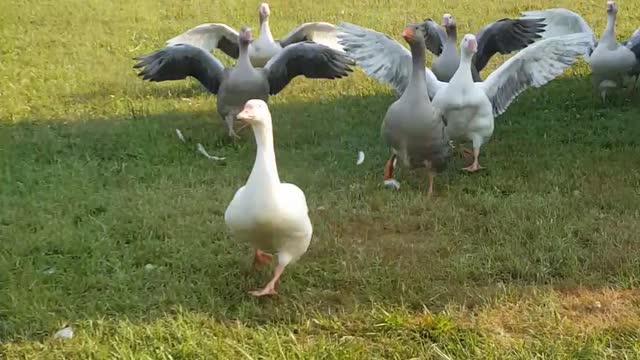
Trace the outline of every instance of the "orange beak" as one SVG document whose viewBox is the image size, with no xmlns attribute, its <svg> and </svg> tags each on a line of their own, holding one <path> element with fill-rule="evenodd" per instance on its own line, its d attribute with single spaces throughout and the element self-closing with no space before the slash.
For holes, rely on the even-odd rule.
<svg viewBox="0 0 640 360">
<path fill-rule="evenodd" d="M 413 38 L 415 33 L 414 34 L 414 29 L 410 27 L 406 27 L 403 31 L 402 34 L 403 38 L 408 39 Z"/>
</svg>

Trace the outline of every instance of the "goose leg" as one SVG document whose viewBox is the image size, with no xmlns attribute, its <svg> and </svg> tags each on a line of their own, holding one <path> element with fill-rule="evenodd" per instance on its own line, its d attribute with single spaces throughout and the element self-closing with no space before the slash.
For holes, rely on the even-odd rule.
<svg viewBox="0 0 640 360">
<path fill-rule="evenodd" d="M 632 95 L 635 91 L 638 79 L 640 75 L 634 75 L 633 77 L 632 75 L 630 79 L 631 83 L 629 89 L 628 95 Z"/>
<path fill-rule="evenodd" d="M 384 170 L 384 180 L 388 180 L 393 178 L 394 164 L 393 164 L 396 157 L 396 154 L 392 154 L 391 156 L 386 163 Z"/>
<path fill-rule="evenodd" d="M 434 189 L 434 183 L 435 175 L 433 172 L 429 171 L 428 173 L 429 185 L 428 190 L 427 197 L 431 198 L 433 195 Z"/>
<path fill-rule="evenodd" d="M 273 255 L 262 251 L 258 249 L 256 249 L 252 268 L 254 269 L 258 267 L 260 265 L 265 265 L 271 263 L 273 256 Z"/>
<path fill-rule="evenodd" d="M 241 137 L 235 132 L 234 127 L 235 117 L 230 114 L 225 117 L 225 122 L 227 126 L 228 130 L 228 134 L 231 138 L 235 139 L 239 139 Z"/>
<path fill-rule="evenodd" d="M 473 156 L 473 150 L 465 147 L 466 148 L 462 148 L 462 154 L 463 158 L 467 159 L 468 158 L 472 158 Z"/>
<path fill-rule="evenodd" d="M 473 155 L 473 163 L 469 166 L 462 169 L 463 170 L 470 172 L 475 172 L 484 168 L 479 164 L 479 159 L 480 147 L 474 144 Z"/>
<path fill-rule="evenodd" d="M 386 163 L 384 170 L 383 181 L 384 186 L 395 189 L 398 189 L 400 185 L 393 177 L 394 168 L 395 166 L 395 161 L 397 156 L 394 152 L 391 156 Z"/>
<path fill-rule="evenodd" d="M 258 297 L 269 295 L 276 295 L 277 293 L 275 288 L 276 284 L 283 272 L 285 268 L 286 264 L 279 264 L 275 267 L 272 279 L 269 281 L 263 289 L 249 292 L 250 295 Z"/>
</svg>

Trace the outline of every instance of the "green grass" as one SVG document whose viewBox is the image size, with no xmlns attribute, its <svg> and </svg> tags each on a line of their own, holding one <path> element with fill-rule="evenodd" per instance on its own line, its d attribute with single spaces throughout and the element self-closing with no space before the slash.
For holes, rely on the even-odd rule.
<svg viewBox="0 0 640 360">
<path fill-rule="evenodd" d="M 256 149 L 249 131 L 238 144 L 231 144 L 215 111 L 215 101 L 194 81 L 151 84 L 137 79 L 131 58 L 161 47 L 168 38 L 204 21 L 257 27 L 257 3 L 242 1 L 113 1 L 45 0 L 4 2 L 0 20 L 0 359 L 202 359 L 295 359 L 492 359 L 567 359 L 640 358 L 640 243 L 640 148 L 639 95 L 617 94 L 605 105 L 592 95 L 587 68 L 581 63 L 542 89 L 527 90 L 496 123 L 496 132 L 481 157 L 488 170 L 472 176 L 461 173 L 462 159 L 456 158 L 436 183 L 436 198 L 426 200 L 426 178 L 419 173 L 400 172 L 401 189 L 394 193 L 381 187 L 382 167 L 388 152 L 379 136 L 380 122 L 393 97 L 389 89 L 358 72 L 340 82 L 297 79 L 271 101 L 279 169 L 283 179 L 297 184 L 306 191 L 315 232 L 309 252 L 284 273 L 277 298 L 253 299 L 245 293 L 265 283 L 269 273 L 249 274 L 250 249 L 227 235 L 222 215 L 235 190 L 247 179 Z M 277 37 L 303 21 L 348 21 L 398 37 L 404 23 L 452 12 L 464 32 L 522 10 L 564 6 L 580 12 L 599 34 L 604 26 L 604 3 L 593 1 L 402 2 L 364 0 L 348 6 L 337 0 L 310 2 L 272 1 L 272 29 Z M 640 14 L 631 2 L 620 2 L 618 38 L 625 39 L 640 23 Z M 194 151 L 199 141 L 211 153 L 228 157 L 225 163 L 213 163 Z M 62 342 L 51 336 L 66 323 L 74 326 L 76 337 Z M 367 153 L 364 165 L 354 165 L 359 149 Z M 176 127 L 186 135 L 187 145 L 177 141 Z"/>
</svg>

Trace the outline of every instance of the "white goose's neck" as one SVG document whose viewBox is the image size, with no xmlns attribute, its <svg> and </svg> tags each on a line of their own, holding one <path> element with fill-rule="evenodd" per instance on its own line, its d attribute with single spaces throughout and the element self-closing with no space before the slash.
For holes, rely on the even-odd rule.
<svg viewBox="0 0 640 360">
<path fill-rule="evenodd" d="M 601 37 L 600 42 L 607 44 L 615 43 L 616 42 L 615 33 L 615 27 L 616 15 L 614 14 L 607 14 L 607 22 L 606 27 Z"/>
<path fill-rule="evenodd" d="M 257 146 L 255 162 L 247 183 L 248 186 L 259 187 L 267 191 L 274 188 L 280 184 L 280 180 L 276 163 L 272 130 L 271 125 L 252 126 L 255 137 Z"/>
<path fill-rule="evenodd" d="M 459 66 L 455 73 L 449 82 L 450 83 L 464 82 L 468 82 L 473 83 L 473 78 L 471 70 L 472 57 L 463 50 L 460 59 Z"/>
<path fill-rule="evenodd" d="M 268 17 L 261 22 L 259 37 L 261 39 L 265 39 L 269 41 L 269 42 L 273 42 L 275 40 L 274 39 L 270 30 Z"/>
</svg>

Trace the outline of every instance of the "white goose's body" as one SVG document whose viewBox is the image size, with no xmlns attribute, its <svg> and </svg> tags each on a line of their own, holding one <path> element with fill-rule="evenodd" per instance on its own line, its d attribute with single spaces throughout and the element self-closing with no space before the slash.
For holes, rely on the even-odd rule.
<svg viewBox="0 0 640 360">
<path fill-rule="evenodd" d="M 249 56 L 253 65 L 257 67 L 264 67 L 269 60 L 280 52 L 283 48 L 279 43 L 275 41 L 272 35 L 268 24 L 268 20 L 265 20 L 261 25 L 259 36 L 256 40 L 251 43 L 249 47 Z"/>
<path fill-rule="evenodd" d="M 491 102 L 482 88 L 481 83 L 473 83 L 470 71 L 456 71 L 449 84 L 437 93 L 433 100 L 434 107 L 443 111 L 448 123 L 446 130 L 450 138 L 454 140 L 468 140 L 472 142 L 474 147 L 478 147 L 487 141 L 492 136 L 494 128 L 494 116 Z"/>
<path fill-rule="evenodd" d="M 237 239 L 251 244 L 256 248 L 269 252 L 277 252 L 279 257 L 296 260 L 306 252 L 310 242 L 312 231 L 312 227 L 308 214 L 305 194 L 296 186 L 288 183 L 272 184 L 266 184 L 266 181 L 254 181 L 252 184 L 251 180 L 236 192 L 225 213 L 225 222 Z M 253 167 L 257 177 L 269 172 Z"/>
<path fill-rule="evenodd" d="M 640 67 L 640 28 L 633 34 L 628 41 L 620 43 L 616 40 L 615 25 L 618 8 L 614 1 L 608 1 L 606 6 L 607 16 L 607 23 L 599 41 L 597 41 L 594 32 L 584 19 L 577 14 L 567 9 L 559 8 L 537 11 L 531 11 L 523 12 L 524 18 L 545 18 L 546 28 L 542 36 L 547 38 L 579 32 L 591 34 L 591 43 L 584 56 L 591 68 L 594 87 L 598 90 L 604 102 L 608 89 L 623 86 L 625 80 L 630 76 L 636 76 L 637 71 Z"/>
<path fill-rule="evenodd" d="M 278 173 L 273 142 L 271 118 L 266 103 L 261 100 L 254 99 L 247 102 L 242 112 L 238 115 L 238 119 L 248 122 L 252 126 L 257 144 L 257 151 L 254 165 L 246 184 L 236 192 L 225 212 L 225 222 L 235 238 L 250 244 L 256 249 L 256 258 L 254 263 L 268 263 L 272 257 L 265 252 L 276 252 L 278 263 L 275 269 L 273 278 L 262 290 L 251 293 L 258 296 L 275 294 L 275 285 L 287 265 L 298 260 L 308 250 L 313 230 L 304 193 L 295 184 L 281 183 Z"/>
<path fill-rule="evenodd" d="M 635 54 L 629 50 L 626 46 L 622 46 L 616 41 L 605 43 L 600 41 L 588 60 L 593 74 L 602 81 L 608 80 L 617 81 L 628 74 L 633 68 L 637 62 Z"/>
</svg>

